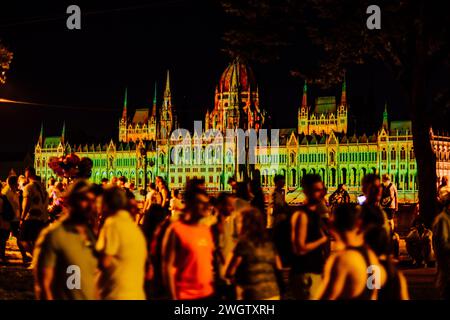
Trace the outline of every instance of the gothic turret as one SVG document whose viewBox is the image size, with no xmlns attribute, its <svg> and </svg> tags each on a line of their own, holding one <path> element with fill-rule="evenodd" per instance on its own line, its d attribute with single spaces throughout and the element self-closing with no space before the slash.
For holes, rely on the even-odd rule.
<svg viewBox="0 0 450 320">
<path fill-rule="evenodd" d="M 171 92 L 170 85 L 170 75 L 168 70 L 167 72 L 166 83 L 163 100 L 163 104 L 161 109 L 160 118 L 160 128 L 159 133 L 161 139 L 168 139 L 171 133 L 174 128 L 174 122 L 173 109 Z"/>
<path fill-rule="evenodd" d="M 127 94 L 127 89 L 125 89 L 125 93 L 124 100 L 122 115 L 121 119 L 119 122 L 119 141 L 124 142 L 128 141 L 127 140 Z"/>
<path fill-rule="evenodd" d="M 389 132 L 389 126 L 388 117 L 387 104 L 386 102 L 383 114 L 383 118 L 382 127 L 386 130 L 384 131 Z"/>
<path fill-rule="evenodd" d="M 124 122 L 127 122 L 127 87 L 125 90 L 124 102 L 122 114 L 122 119 L 120 119 Z"/>
<path fill-rule="evenodd" d="M 209 110 L 207 109 L 205 117 L 205 130 L 209 130 L 210 128 L 210 117 Z"/>
<path fill-rule="evenodd" d="M 40 132 L 38 143 L 41 148 L 43 145 L 43 140 L 44 142 L 43 137 L 44 133 L 43 132 L 44 128 L 43 130 L 43 123 L 41 123 L 41 127 Z"/>
<path fill-rule="evenodd" d="M 64 121 L 61 134 L 61 142 L 63 146 L 65 143 L 65 121 Z"/>
<path fill-rule="evenodd" d="M 347 119 L 348 113 L 347 97 L 346 90 L 346 79 L 344 74 L 344 78 L 342 86 L 340 105 L 337 111 L 337 132 L 340 132 L 347 133 L 347 129 L 348 123 Z"/>
<path fill-rule="evenodd" d="M 156 140 L 157 124 L 157 84 L 155 81 L 154 93 L 153 98 L 153 102 L 151 114 L 149 120 L 148 128 L 149 132 L 149 140 Z"/>
<path fill-rule="evenodd" d="M 301 105 L 298 110 L 298 134 L 307 134 L 308 132 L 308 117 L 309 115 L 307 101 L 307 82 L 306 79 L 304 85 L 303 89 L 303 93 Z"/>
</svg>

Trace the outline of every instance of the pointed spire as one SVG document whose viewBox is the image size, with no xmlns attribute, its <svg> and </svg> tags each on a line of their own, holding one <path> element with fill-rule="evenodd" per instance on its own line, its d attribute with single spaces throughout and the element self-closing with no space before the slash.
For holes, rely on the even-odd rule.
<svg viewBox="0 0 450 320">
<path fill-rule="evenodd" d="M 205 130 L 208 130 L 210 126 L 209 121 L 210 123 L 210 118 L 209 120 L 210 116 L 209 110 L 207 107 L 206 111 L 205 120 Z"/>
<path fill-rule="evenodd" d="M 171 94 L 170 85 L 170 75 L 169 70 L 167 70 L 166 85 L 165 87 L 163 103 L 161 108 L 161 112 L 159 113 L 160 121 L 159 126 L 165 130 L 161 129 L 159 132 L 162 138 L 164 139 L 168 138 L 173 129 L 176 125 L 176 118 L 173 113 L 172 106 Z"/>
<path fill-rule="evenodd" d="M 154 90 L 153 105 L 156 105 L 157 103 L 157 83 L 155 80 Z"/>
<path fill-rule="evenodd" d="M 63 145 L 65 142 L 65 130 L 66 124 L 65 126 L 65 122 L 64 120 L 61 134 L 61 141 Z"/>
<path fill-rule="evenodd" d="M 342 86 L 341 101 L 341 105 L 347 105 L 346 88 L 346 76 L 344 72 L 344 77 Z"/>
<path fill-rule="evenodd" d="M 169 70 L 167 70 L 166 83 L 164 94 L 165 99 L 166 97 L 170 97 L 171 96 L 170 85 L 170 75 Z"/>
<path fill-rule="evenodd" d="M 156 117 L 157 101 L 157 82 L 155 81 L 154 91 L 153 104 L 151 116 L 154 117 Z"/>
<path fill-rule="evenodd" d="M 302 103 L 301 107 L 307 109 L 307 81 L 305 80 L 303 88 L 303 92 Z"/>
<path fill-rule="evenodd" d="M 238 77 L 240 76 L 238 75 L 239 65 L 236 59 L 236 61 L 233 67 L 232 72 L 232 77 L 231 82 L 230 91 L 239 89 L 238 88 L 239 84 Z"/>
<path fill-rule="evenodd" d="M 386 101 L 384 110 L 383 115 L 383 123 L 382 125 L 384 129 L 385 127 L 385 130 L 389 130 L 388 129 L 389 124 L 388 119 L 387 103 Z"/>
<path fill-rule="evenodd" d="M 41 126 L 39 138 L 39 143 L 42 147 L 43 143 L 43 133 L 44 135 L 43 130 L 44 132 L 43 122 L 41 122 Z"/>
<path fill-rule="evenodd" d="M 125 90 L 124 103 L 122 116 L 122 120 L 125 122 L 127 119 L 127 87 Z"/>
</svg>

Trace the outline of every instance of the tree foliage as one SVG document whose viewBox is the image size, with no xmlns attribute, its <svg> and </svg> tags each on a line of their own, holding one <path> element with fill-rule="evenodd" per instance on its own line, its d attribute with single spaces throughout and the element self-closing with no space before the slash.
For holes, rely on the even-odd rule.
<svg viewBox="0 0 450 320">
<path fill-rule="evenodd" d="M 430 221 L 435 211 L 436 172 L 434 152 L 430 140 L 430 133 L 432 122 L 432 115 L 449 105 L 450 98 L 448 89 L 450 82 L 449 62 L 450 58 L 449 42 L 450 38 L 448 12 L 444 6 L 444 2 L 434 2 L 422 0 L 381 0 L 376 3 L 381 9 L 381 30 L 369 30 L 365 25 L 369 15 L 365 12 L 372 1 L 336 0 L 221 0 L 222 6 L 231 17 L 227 31 L 224 35 L 225 51 L 233 55 L 239 54 L 261 61 L 283 60 L 288 62 L 292 74 L 326 86 L 340 82 L 346 69 L 357 64 L 378 64 L 384 66 L 400 84 L 409 106 L 413 128 L 414 145 L 418 165 L 419 197 L 422 209 L 428 217 Z"/>
<path fill-rule="evenodd" d="M 6 81 L 6 73 L 8 69 L 9 71 L 11 61 L 13 57 L 13 53 L 10 51 L 0 42 L 0 84 L 4 84 Z"/>
</svg>

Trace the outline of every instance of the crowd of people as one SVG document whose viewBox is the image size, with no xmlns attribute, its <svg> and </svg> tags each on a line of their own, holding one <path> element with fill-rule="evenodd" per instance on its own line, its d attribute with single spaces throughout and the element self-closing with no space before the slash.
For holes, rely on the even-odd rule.
<svg viewBox="0 0 450 320">
<path fill-rule="evenodd" d="M 276 300 L 280 299 L 401 300 L 408 299 L 407 281 L 395 262 L 398 255 L 398 236 L 394 231 L 394 218 L 398 209 L 398 192 L 387 175 L 368 174 L 362 180 L 362 195 L 353 204 L 344 184 L 327 198 L 327 189 L 319 175 L 309 174 L 302 177 L 301 185 L 305 199 L 301 206 L 289 206 L 286 200 L 284 175 L 274 176 L 274 187 L 267 202 L 257 176 L 248 182 L 228 181 L 231 191 L 212 195 L 207 193 L 204 179 L 191 179 L 182 190 L 170 190 L 162 177 L 157 177 L 142 194 L 124 177 L 105 179 L 98 185 L 81 178 L 63 182 L 52 179 L 44 187 L 33 168 L 27 168 L 23 177 L 11 175 L 3 186 L 0 201 L 0 262 L 7 264 L 6 243 L 11 234 L 15 238 L 23 260 L 34 271 L 36 298 L 41 299 L 106 299 L 110 300 L 175 299 L 197 300 L 216 299 Z M 436 217 L 432 232 L 418 219 L 406 240 L 408 250 L 418 263 L 428 263 L 433 247 L 438 265 L 439 287 L 443 298 L 449 298 L 450 277 L 450 194 L 442 185 L 438 197 L 443 212 Z"/>
</svg>

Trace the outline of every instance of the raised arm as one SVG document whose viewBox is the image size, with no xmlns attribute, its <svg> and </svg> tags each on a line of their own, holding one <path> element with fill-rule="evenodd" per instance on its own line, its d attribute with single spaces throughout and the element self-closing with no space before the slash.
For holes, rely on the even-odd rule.
<svg viewBox="0 0 450 320">
<path fill-rule="evenodd" d="M 242 261 L 242 257 L 239 256 L 235 254 L 234 253 L 229 264 L 226 271 L 226 278 L 231 279 L 233 279 L 235 275 L 238 268 Z"/>
</svg>

